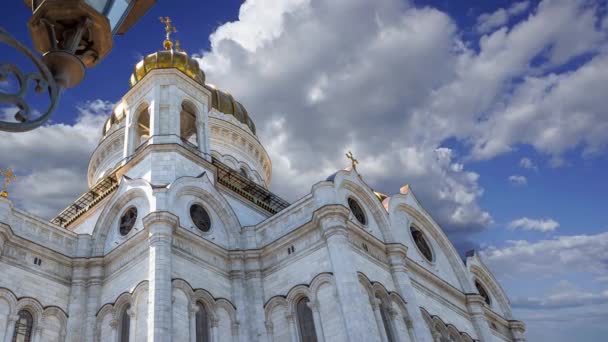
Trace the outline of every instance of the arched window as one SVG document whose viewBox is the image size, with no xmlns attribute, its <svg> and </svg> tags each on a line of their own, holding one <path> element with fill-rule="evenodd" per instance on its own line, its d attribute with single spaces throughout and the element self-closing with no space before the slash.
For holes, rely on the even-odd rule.
<svg viewBox="0 0 608 342">
<path fill-rule="evenodd" d="M 130 328 L 130 317 L 129 313 L 130 305 L 127 305 L 121 314 L 120 321 L 120 329 L 119 342 L 128 342 L 129 340 Z"/>
<path fill-rule="evenodd" d="M 196 313 L 196 342 L 210 342 L 210 331 L 209 327 L 210 325 L 209 321 L 209 317 L 204 305 L 200 302 L 197 302 L 197 306 L 198 310 Z"/>
<path fill-rule="evenodd" d="M 380 304 L 380 312 L 385 330 L 386 332 L 388 342 L 394 342 L 395 340 L 393 336 L 393 333 L 389 316 L 389 312 L 388 309 L 384 303 Z"/>
<path fill-rule="evenodd" d="M 317 340 L 312 311 L 308 305 L 309 299 L 305 297 L 298 301 L 296 308 L 297 312 L 297 318 L 301 342 L 317 342 Z"/>
<path fill-rule="evenodd" d="M 484 299 L 484 300 L 489 307 L 491 304 L 490 296 L 488 294 L 483 285 L 477 280 L 475 280 L 475 285 L 479 293 Z"/>
<path fill-rule="evenodd" d="M 365 214 L 363 210 L 359 204 L 356 200 L 350 197 L 349 197 L 347 201 L 349 207 L 355 217 L 362 225 L 366 225 L 367 222 Z"/>
<path fill-rule="evenodd" d="M 182 105 L 182 109 L 180 113 L 180 137 L 185 141 L 198 147 L 197 135 L 196 118 L 196 109 L 192 104 L 188 102 L 184 102 Z"/>
<path fill-rule="evenodd" d="M 426 239 L 423 233 L 419 230 L 411 226 L 410 231 L 415 244 L 420 252 L 428 261 L 432 262 L 433 260 L 433 254 L 430 246 L 426 240 Z"/>
<path fill-rule="evenodd" d="M 141 110 L 138 117 L 136 131 L 137 129 L 137 139 L 134 146 L 138 146 L 150 138 L 150 116 L 148 107 L 146 107 L 142 110 Z"/>
<path fill-rule="evenodd" d="M 135 224 L 137 217 L 137 209 L 134 207 L 129 207 L 121 216 L 119 224 L 119 231 L 121 236 L 125 236 L 131 231 Z"/>
<path fill-rule="evenodd" d="M 201 205 L 197 204 L 193 204 L 190 208 L 190 212 L 191 218 L 193 222 L 196 226 L 199 229 L 203 232 L 208 232 L 211 227 L 211 219 L 208 213 Z"/>
<path fill-rule="evenodd" d="M 241 167 L 239 171 L 240 175 L 246 178 L 249 178 L 247 171 L 244 167 Z"/>
<path fill-rule="evenodd" d="M 21 310 L 18 314 L 18 319 L 15 324 L 14 334 L 13 335 L 12 342 L 30 342 L 32 336 L 33 318 L 30 312 L 25 310 Z"/>
</svg>

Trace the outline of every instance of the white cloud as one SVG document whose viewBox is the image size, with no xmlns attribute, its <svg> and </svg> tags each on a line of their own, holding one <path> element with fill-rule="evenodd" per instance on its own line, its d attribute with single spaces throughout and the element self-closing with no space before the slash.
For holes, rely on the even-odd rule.
<svg viewBox="0 0 608 342">
<path fill-rule="evenodd" d="M 521 16 L 532 3 L 520 2 L 505 10 L 513 24 L 481 37 L 478 42 L 463 41 L 459 29 L 450 17 L 430 7 L 418 8 L 393 0 L 335 2 L 331 1 L 273 1 L 274 11 L 257 0 L 243 3 L 237 21 L 221 25 L 211 37 L 211 50 L 203 53 L 199 60 L 210 81 L 228 90 L 244 103 L 260 128 L 259 133 L 274 162 L 273 190 L 292 200 L 304 194 L 311 184 L 344 165 L 343 152 L 350 147 L 362 162 L 360 168 L 369 183 L 385 192 L 395 192 L 403 183 L 411 183 L 438 220 L 450 230 L 460 227 L 475 230 L 488 225 L 492 217 L 477 204 L 483 193 L 476 172 L 465 171 L 467 159 L 490 159 L 513 150 L 517 144 L 528 144 L 557 161 L 563 153 L 579 146 L 588 154 L 600 150 L 608 140 L 604 133 L 608 122 L 600 86 L 607 81 L 604 46 L 607 33 L 597 21 L 601 11 L 584 0 L 557 0 L 535 3 L 528 17 Z M 449 172 L 436 156 L 444 141 L 453 138 L 462 141 L 468 150 L 453 153 L 449 167 L 463 172 Z M 550 72 L 581 55 L 593 57 L 572 71 Z M 447 192 L 433 187 L 439 180 L 449 185 Z"/>
<path fill-rule="evenodd" d="M 591 235 L 583 235 L 561 236 L 552 239 L 530 242 L 525 240 L 509 241 L 506 247 L 488 247 L 480 252 L 484 260 L 499 277 L 517 278 L 525 275 L 528 276 L 533 275 L 539 277 L 558 275 L 571 275 L 575 272 L 584 272 L 601 276 L 608 275 L 608 232 Z"/>
<path fill-rule="evenodd" d="M 552 219 L 531 219 L 524 217 L 513 221 L 509 223 L 509 229 L 518 229 L 535 231 L 546 232 L 551 232 L 557 229 L 560 225 L 558 222 Z"/>
<path fill-rule="evenodd" d="M 477 31 L 480 33 L 485 33 L 489 32 L 498 27 L 505 25 L 508 21 L 509 17 L 518 15 L 522 13 L 529 8 L 529 1 L 521 1 L 513 4 L 507 9 L 501 8 L 492 13 L 485 13 L 480 15 L 477 19 Z"/>
<path fill-rule="evenodd" d="M 538 168 L 534 162 L 529 158 L 528 157 L 524 157 L 520 159 L 519 166 L 526 169 L 538 170 Z"/>
<path fill-rule="evenodd" d="M 509 182 L 514 185 L 519 186 L 526 185 L 527 183 L 527 179 L 525 176 L 519 175 L 512 175 L 508 177 Z"/>
<path fill-rule="evenodd" d="M 91 153 L 97 144 L 101 133 L 101 127 L 111 111 L 113 104 L 106 101 L 97 100 L 84 103 L 77 108 L 78 115 L 74 124 L 49 124 L 32 131 L 23 133 L 0 133 L 0 154 L 2 158 L 3 167 L 12 167 L 18 176 L 17 180 L 11 184 L 9 191 L 11 200 L 19 207 L 23 208 L 32 213 L 48 218 L 56 214 L 87 189 L 86 178 L 87 164 Z"/>
</svg>

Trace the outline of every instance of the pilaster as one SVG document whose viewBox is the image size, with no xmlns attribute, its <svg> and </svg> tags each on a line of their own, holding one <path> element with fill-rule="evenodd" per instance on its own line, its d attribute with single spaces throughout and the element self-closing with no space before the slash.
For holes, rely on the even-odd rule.
<svg viewBox="0 0 608 342">
<path fill-rule="evenodd" d="M 249 300 L 248 311 L 250 326 L 250 340 L 259 341 L 261 342 L 266 341 L 265 325 L 264 298 L 264 291 L 262 279 L 260 252 L 258 251 L 246 251 L 244 254 L 244 258 L 245 280 L 247 292 L 247 297 Z"/>
<path fill-rule="evenodd" d="M 472 322 L 475 329 L 478 335 L 479 340 L 483 342 L 493 340 L 493 336 L 487 321 L 485 317 L 484 309 L 483 307 L 485 302 L 483 297 L 481 295 L 474 293 L 476 294 L 466 294 L 466 300 L 467 308 L 471 317 Z"/>
<path fill-rule="evenodd" d="M 522 321 L 514 320 L 510 320 L 509 323 L 509 328 L 513 337 L 513 341 L 516 342 L 526 342 L 525 333 L 526 328 L 524 323 Z"/>
<path fill-rule="evenodd" d="M 99 301 L 100 301 L 101 288 L 104 272 L 101 259 L 97 259 L 95 260 L 89 260 L 88 267 L 88 278 L 86 284 L 87 289 L 86 294 L 86 311 L 84 339 L 86 341 L 94 341 L 96 332 L 96 314 L 100 305 Z"/>
<path fill-rule="evenodd" d="M 345 331 L 350 341 L 369 341 L 374 339 L 368 325 L 372 323 L 366 320 L 364 303 L 361 299 L 367 297 L 359 281 L 357 273 L 352 261 L 354 255 L 348 239 L 347 219 L 350 211 L 342 205 L 325 205 L 313 213 L 313 222 L 319 226 L 326 243 L 336 285 L 338 297 L 338 303 L 341 310 Z"/>
<path fill-rule="evenodd" d="M 416 341 L 421 342 L 433 342 L 433 338 L 428 328 L 422 315 L 412 283 L 408 273 L 406 263 L 407 247 L 401 244 L 389 244 L 387 247 L 387 254 L 391 270 L 392 277 L 398 292 L 405 301 L 407 310 Z"/>
<path fill-rule="evenodd" d="M 178 217 L 168 212 L 161 211 L 148 214 L 143 220 L 144 227 L 148 230 L 149 250 L 149 276 L 148 325 L 148 342 L 162 342 L 171 340 L 172 328 L 172 285 L 171 281 L 172 267 L 172 238 L 175 228 L 179 225 L 179 221 Z"/>
<path fill-rule="evenodd" d="M 67 333 L 66 342 L 78 342 L 83 340 L 84 324 L 86 317 L 86 307 L 87 303 L 86 299 L 86 287 L 88 275 L 88 272 L 86 268 L 86 260 L 78 259 L 73 262 L 72 279 L 72 283 L 70 291 L 68 307 L 69 316 L 67 324 Z"/>
<path fill-rule="evenodd" d="M 229 252 L 230 268 L 230 274 L 232 298 L 236 307 L 241 309 L 236 311 L 237 321 L 240 322 L 245 322 L 245 324 L 239 324 L 237 327 L 237 331 L 239 332 L 237 341 L 245 342 L 249 340 L 249 335 L 247 329 L 251 329 L 248 323 L 247 314 L 246 310 L 243 309 L 247 307 L 245 293 L 243 253 L 239 251 Z"/>
</svg>

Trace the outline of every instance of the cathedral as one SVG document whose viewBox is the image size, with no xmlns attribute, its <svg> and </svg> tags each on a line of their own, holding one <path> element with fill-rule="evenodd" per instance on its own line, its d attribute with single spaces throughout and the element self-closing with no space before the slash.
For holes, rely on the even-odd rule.
<svg viewBox="0 0 608 342">
<path fill-rule="evenodd" d="M 272 163 L 257 135 L 252 115 L 231 94 L 208 83 L 197 62 L 167 39 L 165 49 L 148 55 L 134 66 L 129 89 L 116 105 L 101 130 L 101 140 L 89 159 L 88 190 L 49 222 L 14 207 L 9 197 L 0 196 L 0 342 L 108 341 L 275 342 L 416 342 L 525 341 L 525 323 L 514 319 L 506 293 L 474 250 L 463 260 L 440 227 L 423 207 L 408 185 L 388 195 L 373 191 L 357 172 L 355 158 L 349 153 L 350 166 L 312 184 L 310 192 L 291 204 L 268 190 L 272 174 Z"/>
</svg>

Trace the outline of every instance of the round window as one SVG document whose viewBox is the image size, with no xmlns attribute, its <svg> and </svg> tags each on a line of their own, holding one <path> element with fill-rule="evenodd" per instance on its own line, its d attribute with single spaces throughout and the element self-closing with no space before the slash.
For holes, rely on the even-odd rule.
<svg viewBox="0 0 608 342">
<path fill-rule="evenodd" d="M 125 236 L 131 231 L 135 224 L 137 217 L 137 210 L 135 207 L 131 207 L 125 211 L 120 218 L 119 231 L 122 236 Z"/>
<path fill-rule="evenodd" d="M 207 232 L 211 229 L 211 220 L 209 215 L 205 209 L 201 205 L 197 204 L 193 204 L 190 208 L 190 215 L 193 222 L 200 231 Z"/>
<path fill-rule="evenodd" d="M 413 227 L 410 228 L 413 239 L 417 247 L 423 256 L 429 261 L 433 261 L 433 256 L 431 248 L 424 235 L 421 231 Z"/>
<path fill-rule="evenodd" d="M 347 201 L 350 209 L 355 217 L 361 224 L 366 225 L 366 222 L 367 223 L 365 214 L 363 210 L 359 204 L 355 199 L 349 197 Z"/>
<path fill-rule="evenodd" d="M 488 306 L 489 305 L 491 304 L 490 298 L 487 292 L 483 286 L 480 282 L 476 280 L 475 283 L 475 285 L 479 293 L 484 299 L 484 300 Z"/>
</svg>

